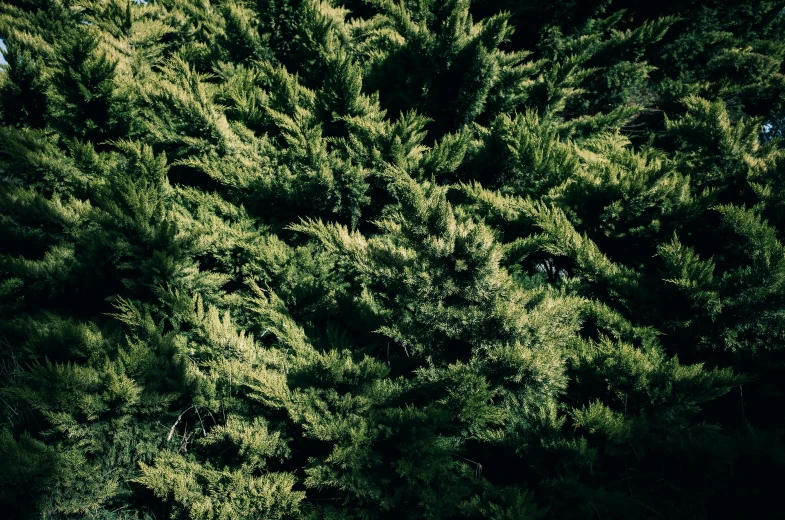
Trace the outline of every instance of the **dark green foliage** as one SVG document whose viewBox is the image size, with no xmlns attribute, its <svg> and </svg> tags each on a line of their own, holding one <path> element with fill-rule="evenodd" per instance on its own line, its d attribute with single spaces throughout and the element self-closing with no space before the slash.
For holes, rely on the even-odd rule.
<svg viewBox="0 0 785 520">
<path fill-rule="evenodd" d="M 88 140 L 97 144 L 104 140 L 119 137 L 124 134 L 121 120 L 122 115 L 114 113 L 121 110 L 125 103 L 114 96 L 115 84 L 114 79 L 116 64 L 103 52 L 99 51 L 99 35 L 95 34 L 88 28 L 77 28 L 58 43 L 57 59 L 52 78 L 52 124 L 65 135 Z"/>
<path fill-rule="evenodd" d="M 4 54 L 7 64 L 2 86 L 2 107 L 4 120 L 10 125 L 26 124 L 35 128 L 42 128 L 45 124 L 45 116 L 47 111 L 46 86 L 43 69 L 41 62 L 32 56 L 31 52 L 23 48 L 12 39 L 6 45 L 6 50 Z"/>
<path fill-rule="evenodd" d="M 777 517 L 785 467 L 782 409 L 785 405 L 785 156 L 782 147 L 785 2 L 495 1 L 282 0 L 12 1 L 0 4 L 0 36 L 7 45 L 0 81 L 0 505 L 6 518 L 349 519 L 449 519 Z"/>
</svg>

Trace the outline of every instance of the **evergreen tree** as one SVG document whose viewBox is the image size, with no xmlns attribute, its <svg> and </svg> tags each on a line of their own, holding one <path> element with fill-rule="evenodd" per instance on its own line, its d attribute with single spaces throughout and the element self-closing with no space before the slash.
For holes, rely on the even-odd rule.
<svg viewBox="0 0 785 520">
<path fill-rule="evenodd" d="M 781 409 L 785 402 L 785 197 L 781 138 L 785 2 L 567 2 L 328 0 L 11 1 L 0 4 L 0 31 L 8 64 L 0 68 L 0 502 L 7 518 L 176 518 L 447 519 L 776 517 L 785 464 Z"/>
</svg>

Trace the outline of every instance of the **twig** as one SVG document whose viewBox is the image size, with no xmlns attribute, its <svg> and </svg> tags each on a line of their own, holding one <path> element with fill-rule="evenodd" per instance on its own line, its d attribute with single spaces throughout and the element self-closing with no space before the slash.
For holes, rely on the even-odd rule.
<svg viewBox="0 0 785 520">
<path fill-rule="evenodd" d="M 200 421 L 201 427 L 202 425 L 202 430 L 203 436 L 206 436 L 206 430 L 200 414 L 197 406 L 195 409 L 195 410 Z"/>
<path fill-rule="evenodd" d="M 181 438 L 181 443 L 179 448 L 178 449 L 178 453 L 185 452 L 187 452 L 187 445 L 190 439 L 193 435 L 193 433 L 187 433 L 187 422 L 185 425 L 185 432 Z"/>
<path fill-rule="evenodd" d="M 183 411 L 178 417 L 174 424 L 172 426 L 167 437 L 167 441 L 170 441 L 174 433 L 175 429 L 179 423 L 181 421 L 184 414 L 191 409 L 195 407 L 195 405 L 193 405 Z"/>
<path fill-rule="evenodd" d="M 462 459 L 475 465 L 475 477 L 476 479 L 480 479 L 482 475 L 482 464 L 464 457 L 461 457 Z"/>
<path fill-rule="evenodd" d="M 18 417 L 20 417 L 19 413 L 12 407 L 1 397 L 0 396 L 0 400 Z"/>
</svg>

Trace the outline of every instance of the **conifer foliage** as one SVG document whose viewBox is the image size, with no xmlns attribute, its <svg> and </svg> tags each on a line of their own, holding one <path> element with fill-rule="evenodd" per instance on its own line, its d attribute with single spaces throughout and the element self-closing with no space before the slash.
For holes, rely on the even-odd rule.
<svg viewBox="0 0 785 520">
<path fill-rule="evenodd" d="M 0 67 L 0 501 L 4 518 L 184 519 L 446 519 L 779 517 L 785 452 L 785 159 L 781 137 L 785 115 L 785 0 L 745 2 L 326 0 L 8 0 L 0 4 L 0 30 L 6 63 Z"/>
</svg>

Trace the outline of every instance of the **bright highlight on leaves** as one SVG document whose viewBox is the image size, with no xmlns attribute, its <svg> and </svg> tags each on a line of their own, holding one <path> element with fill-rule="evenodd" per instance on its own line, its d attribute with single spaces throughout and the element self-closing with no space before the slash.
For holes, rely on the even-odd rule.
<svg viewBox="0 0 785 520">
<path fill-rule="evenodd" d="M 0 209 L 0 503 L 5 518 L 282 519 L 767 518 L 776 511 L 785 473 L 782 408 L 785 404 L 785 157 L 781 140 L 785 110 L 785 1 L 731 2 L 380 0 L 44 0 L 7 0 L 0 10 Z"/>
</svg>

